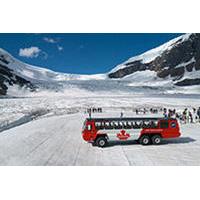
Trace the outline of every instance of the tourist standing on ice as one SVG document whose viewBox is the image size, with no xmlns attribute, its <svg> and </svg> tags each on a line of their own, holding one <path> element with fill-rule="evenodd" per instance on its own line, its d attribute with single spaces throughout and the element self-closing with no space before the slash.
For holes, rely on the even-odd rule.
<svg viewBox="0 0 200 200">
<path fill-rule="evenodd" d="M 197 109 L 196 108 L 192 108 L 192 110 L 193 122 L 196 123 L 198 118 L 197 113 Z"/>
<path fill-rule="evenodd" d="M 195 122 L 193 120 L 193 116 L 191 111 L 189 111 L 189 115 L 190 123 L 191 123 Z"/>
<path fill-rule="evenodd" d="M 183 122 L 186 123 L 187 121 L 187 108 L 185 109 L 184 110 L 182 114 Z"/>
<path fill-rule="evenodd" d="M 91 108 L 89 109 L 88 110 L 89 118 L 91 118 L 91 114 L 92 110 Z"/>
<path fill-rule="evenodd" d="M 199 123 L 200 121 L 200 106 L 197 111 L 198 121 Z"/>
<path fill-rule="evenodd" d="M 167 109 L 165 107 L 163 112 L 164 118 L 167 118 Z"/>
<path fill-rule="evenodd" d="M 123 112 L 120 113 L 120 118 L 124 117 L 123 116 Z"/>
</svg>

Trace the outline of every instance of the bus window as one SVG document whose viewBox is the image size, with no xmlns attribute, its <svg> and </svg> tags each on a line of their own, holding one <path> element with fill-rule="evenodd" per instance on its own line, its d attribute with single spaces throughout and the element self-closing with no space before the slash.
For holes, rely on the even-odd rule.
<svg viewBox="0 0 200 200">
<path fill-rule="evenodd" d="M 123 127 L 124 126 L 122 122 L 119 122 L 119 128 L 122 129 Z"/>
<path fill-rule="evenodd" d="M 134 122 L 131 122 L 131 126 L 134 130 L 135 126 Z"/>
<path fill-rule="evenodd" d="M 115 125 L 115 123 L 114 122 L 110 122 L 111 129 L 114 129 Z"/>
<path fill-rule="evenodd" d="M 112 122 L 108 122 L 107 130 L 108 129 L 113 129 L 113 127 Z"/>
<path fill-rule="evenodd" d="M 126 128 L 129 129 L 133 128 L 132 127 L 131 124 L 131 122 L 127 122 L 126 124 Z"/>
<path fill-rule="evenodd" d="M 112 129 L 111 122 L 105 122 L 105 129 Z"/>
<path fill-rule="evenodd" d="M 157 126 L 157 121 L 150 121 L 150 128 L 156 128 Z"/>
<path fill-rule="evenodd" d="M 90 124 L 87 126 L 88 131 L 91 131 L 92 127 Z"/>
<path fill-rule="evenodd" d="M 168 121 L 161 121 L 160 124 L 160 128 L 168 128 L 169 124 Z"/>
<path fill-rule="evenodd" d="M 99 122 L 95 122 L 95 126 L 97 130 L 99 130 L 101 126 L 101 123 Z"/>
<path fill-rule="evenodd" d="M 105 124 L 106 123 L 102 122 L 101 123 L 100 129 L 105 129 Z"/>
<path fill-rule="evenodd" d="M 119 123 L 118 122 L 114 122 L 114 129 L 118 129 L 119 127 Z"/>
<path fill-rule="evenodd" d="M 176 128 L 176 123 L 174 122 L 171 123 L 171 128 Z"/>
<path fill-rule="evenodd" d="M 126 122 L 122 122 L 122 129 L 126 129 Z"/>
<path fill-rule="evenodd" d="M 136 121 L 133 125 L 134 130 L 135 129 L 139 128 L 139 125 Z"/>
</svg>

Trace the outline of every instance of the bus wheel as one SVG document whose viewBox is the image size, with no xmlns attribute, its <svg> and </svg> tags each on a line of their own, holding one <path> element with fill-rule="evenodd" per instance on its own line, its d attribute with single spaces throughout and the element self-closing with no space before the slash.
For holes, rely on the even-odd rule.
<svg viewBox="0 0 200 200">
<path fill-rule="evenodd" d="M 99 137 L 98 139 L 97 137 L 96 144 L 98 147 L 105 147 L 107 143 L 107 139 L 104 137 Z"/>
<path fill-rule="evenodd" d="M 139 140 L 140 144 L 145 145 L 149 145 L 151 142 L 150 137 L 147 135 L 142 136 Z"/>
<path fill-rule="evenodd" d="M 162 139 L 160 135 L 156 135 L 152 136 L 151 140 L 152 138 L 152 143 L 155 145 L 159 145 L 161 143 Z"/>
</svg>

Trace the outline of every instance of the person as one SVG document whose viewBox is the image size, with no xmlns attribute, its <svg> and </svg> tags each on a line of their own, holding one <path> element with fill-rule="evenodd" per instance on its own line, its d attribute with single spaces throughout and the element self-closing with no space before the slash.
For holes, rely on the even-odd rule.
<svg viewBox="0 0 200 200">
<path fill-rule="evenodd" d="M 124 117 L 123 116 L 123 112 L 120 113 L 120 118 Z"/>
<path fill-rule="evenodd" d="M 187 108 L 185 109 L 184 110 L 182 114 L 184 123 L 188 122 L 187 121 L 186 114 L 187 116 Z"/>
<path fill-rule="evenodd" d="M 88 109 L 89 118 L 91 118 L 91 113 L 92 109 L 90 109 L 92 108 Z"/>
<path fill-rule="evenodd" d="M 198 121 L 199 123 L 200 121 L 200 106 L 197 111 Z"/>
<path fill-rule="evenodd" d="M 192 109 L 193 109 L 192 115 L 193 113 L 193 119 L 194 123 L 196 123 L 198 119 L 197 114 L 197 109 L 193 107 Z"/>
<path fill-rule="evenodd" d="M 193 116 L 191 111 L 189 111 L 189 115 L 190 123 L 193 123 Z"/>
<path fill-rule="evenodd" d="M 168 118 L 171 118 L 173 114 L 171 109 L 168 109 Z"/>
<path fill-rule="evenodd" d="M 167 118 L 167 109 L 165 107 L 163 111 L 164 118 Z"/>
</svg>

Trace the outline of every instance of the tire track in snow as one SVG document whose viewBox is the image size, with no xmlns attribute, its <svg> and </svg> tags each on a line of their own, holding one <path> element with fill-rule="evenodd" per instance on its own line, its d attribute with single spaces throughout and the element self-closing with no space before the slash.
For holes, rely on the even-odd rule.
<svg viewBox="0 0 200 200">
<path fill-rule="evenodd" d="M 55 140 L 53 139 L 53 141 L 54 141 L 58 141 L 56 140 L 60 138 L 60 134 L 59 136 L 55 130 L 54 133 L 55 134 L 50 135 L 46 140 L 39 145 L 37 147 L 35 150 L 35 151 L 43 145 L 48 142 L 53 138 L 55 137 Z M 51 155 L 47 157 L 47 160 L 41 165 L 48 165 L 48 164 L 53 157 L 57 152 L 57 148 L 55 148 L 55 150 L 50 154 Z M 62 125 L 56 129 L 60 130 L 64 130 L 65 124 Z M 61 145 L 60 146 L 58 142 L 56 146 L 58 147 L 59 150 Z M 63 144 L 63 139 L 62 142 Z"/>
<path fill-rule="evenodd" d="M 124 156 L 126 159 L 130 167 L 132 164 L 132 163 L 129 159 L 123 147 L 121 145 L 121 149 L 124 155 Z M 137 164 L 135 163 L 134 163 L 135 165 Z"/>
</svg>

